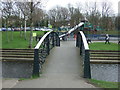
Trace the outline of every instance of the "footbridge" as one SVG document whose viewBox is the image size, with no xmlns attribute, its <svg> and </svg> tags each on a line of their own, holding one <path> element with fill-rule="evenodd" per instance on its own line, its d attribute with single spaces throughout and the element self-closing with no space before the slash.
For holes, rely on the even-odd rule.
<svg viewBox="0 0 120 90">
<path fill-rule="evenodd" d="M 96 55 L 101 54 L 102 56 L 101 55 L 102 58 L 107 56 L 108 57 L 110 53 L 109 51 L 109 54 L 104 51 L 100 52 L 94 50 L 94 51 L 89 50 L 89 47 L 86 38 L 84 34 L 80 29 L 81 28 L 84 26 L 84 22 L 81 22 L 81 23 L 77 25 L 73 28 L 67 32 L 60 35 L 58 32 L 53 31 L 53 30 L 46 33 L 40 40 L 37 44 L 35 48 L 31 50 L 18 50 L 14 50 L 14 55 L 11 55 L 11 52 L 13 52 L 13 50 L 11 51 L 9 50 L 10 57 L 12 58 L 14 56 L 15 58 L 17 53 L 17 56 L 18 57 L 11 60 L 12 59 L 2 58 L 5 59 L 5 64 L 7 59 L 9 62 L 14 61 L 25 61 L 25 62 L 19 63 L 15 66 L 21 65 L 22 70 L 23 69 L 24 73 L 23 77 L 26 73 L 26 72 L 30 72 L 29 74 L 33 76 L 34 77 L 39 77 L 39 78 L 31 80 L 24 80 L 19 82 L 13 86 L 11 87 L 14 88 L 95 88 L 97 87 L 93 85 L 89 83 L 88 83 L 87 79 L 90 79 L 92 75 L 95 79 L 97 76 L 99 80 L 100 74 L 103 75 L 102 79 L 100 78 L 100 80 L 104 79 L 108 80 L 108 75 L 114 76 L 113 80 L 114 79 L 117 80 L 118 74 L 110 73 L 104 75 L 102 74 L 104 73 L 99 71 L 102 71 L 103 70 L 103 66 L 104 67 L 110 66 L 108 65 L 104 64 L 109 62 L 108 61 L 102 60 L 103 63 L 102 66 L 99 64 L 94 65 L 90 64 L 91 63 L 98 63 L 102 61 L 100 60 L 96 60 L 101 58 L 97 57 L 96 56 Z M 110 60 L 114 58 L 107 58 L 114 64 L 112 67 L 117 68 L 117 66 L 118 60 L 116 63 L 117 57 L 116 59 L 118 51 L 114 51 L 114 54 L 112 54 L 112 57 L 114 56 L 115 57 L 114 60 Z M 18 73 L 19 71 L 20 76 L 22 71 L 18 70 L 15 71 L 15 68 L 12 70 Z M 115 70 L 109 68 L 107 69 L 105 68 L 106 71 Z M 8 50 L 6 50 L 2 53 L 4 53 L 8 52 Z M 91 69 L 91 68 L 94 69 L 95 72 L 94 73 Z M 76 36 L 73 35 L 74 32 L 76 32 Z M 25 63 L 26 61 L 27 62 L 30 61 L 31 65 L 29 63 Z M 29 67 L 26 69 L 24 68 L 25 66 Z M 115 69 L 116 70 L 111 72 L 114 72 L 119 71 Z M 22 54 L 22 58 L 17 58 L 20 57 L 21 57 Z M 99 67 L 97 69 L 96 65 Z M 29 69 L 32 67 L 32 68 L 30 71 Z M 90 55 L 92 55 L 92 59 L 91 57 Z M 96 73 L 96 72 L 100 72 L 99 73 Z M 101 69 L 101 70 L 99 69 L 100 67 Z M 8 72 L 11 73 L 11 72 L 12 71 Z M 24 64 L 24 66 L 23 68 L 23 65 Z M 103 54 L 104 52 L 104 56 Z"/>
<path fill-rule="evenodd" d="M 82 72 L 81 76 L 83 76 L 85 78 L 91 78 L 90 66 L 89 49 L 86 38 L 83 32 L 82 31 L 78 31 L 76 40 L 72 40 L 74 39 L 68 41 L 64 41 L 65 39 L 63 38 L 68 38 L 68 36 L 76 30 L 77 30 L 84 25 L 84 22 L 81 22 L 81 23 L 77 25 L 66 33 L 61 35 L 58 35 L 57 32 L 51 31 L 45 34 L 41 39 L 36 46 L 34 50 L 34 60 L 33 75 L 37 76 L 41 75 L 39 74 L 42 70 L 42 66 L 43 67 L 45 62 L 50 62 L 51 64 L 50 68 L 51 67 L 53 66 L 53 71 L 54 69 L 57 73 L 58 72 L 63 70 L 63 73 L 66 69 L 66 72 L 73 72 L 77 70 L 80 72 Z M 46 57 L 48 58 L 49 56 L 49 59 L 46 59 Z M 79 66 L 79 71 L 78 69 Z M 49 67 L 48 68 L 49 70 Z"/>
<path fill-rule="evenodd" d="M 72 35 L 72 39 L 69 39 L 68 36 L 80 27 L 81 27 L 85 24 L 82 22 L 78 25 L 77 25 L 68 32 L 65 34 L 60 35 L 56 32 L 52 31 L 46 33 L 41 39 L 36 46 L 34 50 L 34 57 L 33 72 L 33 76 L 40 76 L 40 78 L 33 80 L 29 80 L 20 82 L 13 87 L 14 88 L 97 88 L 93 85 L 88 83 L 87 82 L 85 78 L 91 78 L 89 54 L 89 48 L 84 34 L 82 31 L 78 31 L 76 40 Z M 68 39 L 66 42 L 64 38 Z M 64 40 L 59 40 L 62 39 Z"/>
</svg>

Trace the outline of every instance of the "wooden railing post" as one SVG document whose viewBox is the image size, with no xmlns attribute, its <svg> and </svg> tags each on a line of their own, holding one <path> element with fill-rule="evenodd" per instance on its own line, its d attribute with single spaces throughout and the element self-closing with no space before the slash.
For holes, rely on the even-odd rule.
<svg viewBox="0 0 120 90">
<path fill-rule="evenodd" d="M 40 68 L 39 63 L 39 49 L 34 49 L 34 58 L 33 71 L 33 76 L 38 76 L 39 78 L 39 66 Z"/>
</svg>

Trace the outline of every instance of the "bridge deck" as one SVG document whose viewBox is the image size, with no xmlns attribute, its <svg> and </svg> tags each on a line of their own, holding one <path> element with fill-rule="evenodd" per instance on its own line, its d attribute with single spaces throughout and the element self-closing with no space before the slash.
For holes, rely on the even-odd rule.
<svg viewBox="0 0 120 90">
<path fill-rule="evenodd" d="M 40 77 L 40 78 L 32 80 L 27 80 L 19 82 L 14 88 L 96 88 L 92 85 L 87 83 L 86 80 L 81 77 L 83 74 L 82 67 L 82 63 L 80 59 L 79 50 L 79 49 L 75 47 L 75 42 L 73 41 L 67 41 L 65 42 L 61 42 L 61 47 L 56 47 L 52 49 L 50 55 L 46 58 L 46 62 L 43 67 L 41 76 Z"/>
</svg>

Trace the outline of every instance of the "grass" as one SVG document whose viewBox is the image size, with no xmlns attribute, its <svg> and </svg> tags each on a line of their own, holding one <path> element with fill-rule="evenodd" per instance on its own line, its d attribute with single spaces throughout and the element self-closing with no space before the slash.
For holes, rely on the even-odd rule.
<svg viewBox="0 0 120 90">
<path fill-rule="evenodd" d="M 40 78 L 40 76 L 42 73 L 43 72 L 39 72 L 39 76 L 37 75 L 33 75 L 29 78 L 19 78 L 19 81 L 27 80 L 31 80 Z"/>
<path fill-rule="evenodd" d="M 31 80 L 36 79 L 41 77 L 39 76 L 40 77 L 36 76 L 32 76 L 31 78 L 19 78 L 19 81 L 27 80 Z"/>
<path fill-rule="evenodd" d="M 120 46 L 120 45 L 119 45 L 115 43 L 106 44 L 103 42 L 93 42 L 95 43 L 90 43 L 89 46 L 90 50 L 119 50 Z"/>
<path fill-rule="evenodd" d="M 24 32 L 22 32 L 22 37 L 20 36 L 20 32 L 18 31 L 14 31 L 13 34 L 13 39 L 12 41 L 11 34 L 12 36 L 11 31 L 7 31 L 9 32 L 0 32 L 1 35 L 2 33 L 2 48 L 30 48 L 28 47 L 29 45 L 30 31 L 27 31 L 26 34 L 26 41 L 24 38 Z M 33 31 L 33 33 L 35 33 L 39 36 L 43 36 L 44 35 L 44 31 Z M 32 48 L 34 48 L 34 47 L 37 43 L 34 37 L 33 39 Z M 7 37 L 8 36 L 9 41 L 8 43 Z"/>
<path fill-rule="evenodd" d="M 104 88 L 118 88 L 118 86 L 120 83 L 119 81 L 119 83 L 117 82 L 110 82 L 98 80 L 93 79 L 89 79 L 89 82 L 99 87 Z"/>
</svg>

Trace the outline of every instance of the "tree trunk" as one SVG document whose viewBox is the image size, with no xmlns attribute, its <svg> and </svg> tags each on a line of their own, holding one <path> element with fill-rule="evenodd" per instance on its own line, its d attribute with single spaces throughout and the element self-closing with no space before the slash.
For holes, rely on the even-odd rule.
<svg viewBox="0 0 120 90">
<path fill-rule="evenodd" d="M 30 20 L 31 24 L 30 27 L 31 29 L 30 33 L 30 37 L 29 48 L 32 48 L 32 43 L 33 39 L 32 35 L 33 31 L 32 26 L 33 28 L 33 2 L 31 2 L 31 15 Z"/>
<path fill-rule="evenodd" d="M 21 20 L 22 17 L 20 12 L 20 36 L 22 39 L 22 18 Z"/>
<path fill-rule="evenodd" d="M 11 26 L 11 41 L 13 41 L 13 28 Z"/>
<path fill-rule="evenodd" d="M 22 39 L 22 25 L 21 23 L 20 30 L 20 36 Z"/>
<path fill-rule="evenodd" d="M 8 32 L 8 19 L 6 19 L 6 38 L 8 43 L 9 43 Z"/>
<path fill-rule="evenodd" d="M 25 23 L 24 28 L 24 38 L 26 41 L 26 18 L 24 18 Z"/>
</svg>

